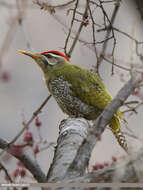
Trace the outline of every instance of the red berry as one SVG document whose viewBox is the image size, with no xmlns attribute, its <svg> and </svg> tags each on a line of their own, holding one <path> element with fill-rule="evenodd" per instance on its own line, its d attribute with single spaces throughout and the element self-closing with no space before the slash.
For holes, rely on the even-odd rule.
<svg viewBox="0 0 143 190">
<path fill-rule="evenodd" d="M 39 152 L 39 147 L 40 146 L 36 145 L 33 151 L 35 155 L 36 154 Z"/>
<path fill-rule="evenodd" d="M 100 135 L 98 138 L 98 141 L 101 141 L 102 139 L 102 137 Z"/>
<path fill-rule="evenodd" d="M 9 72 L 5 71 L 3 71 L 1 75 L 1 77 L 4 82 L 8 82 L 10 80 L 10 76 Z"/>
<path fill-rule="evenodd" d="M 101 164 L 98 164 L 99 169 L 103 169 L 104 168 L 104 164 L 100 163 Z"/>
<path fill-rule="evenodd" d="M 98 170 L 99 169 L 97 164 L 96 163 L 93 167 L 93 170 Z"/>
<path fill-rule="evenodd" d="M 27 142 L 33 142 L 33 136 L 31 132 L 30 131 L 26 131 L 24 135 L 24 141 Z"/>
<path fill-rule="evenodd" d="M 117 161 L 117 158 L 114 156 L 112 156 L 112 161 L 115 162 Z"/>
<path fill-rule="evenodd" d="M 20 175 L 21 177 L 25 177 L 26 173 L 26 170 L 23 168 L 19 170 Z"/>
<path fill-rule="evenodd" d="M 19 175 L 19 168 L 18 168 L 14 170 L 12 176 L 13 174 L 14 179 L 15 178 Z"/>
<path fill-rule="evenodd" d="M 10 147 L 11 148 L 7 151 L 11 153 L 10 154 L 14 155 L 15 156 L 20 156 L 23 152 L 23 150 L 24 146 L 22 145 L 12 145 L 14 146 Z"/>
<path fill-rule="evenodd" d="M 35 120 L 35 126 L 40 127 L 42 124 L 41 120 L 40 122 L 38 116 Z"/>
<path fill-rule="evenodd" d="M 139 89 L 138 91 L 137 89 L 133 91 L 132 94 L 132 95 L 136 95 L 135 96 L 139 94 Z"/>
<path fill-rule="evenodd" d="M 103 169 L 104 167 L 104 165 L 100 163 L 96 163 L 93 167 L 94 170 Z"/>
</svg>

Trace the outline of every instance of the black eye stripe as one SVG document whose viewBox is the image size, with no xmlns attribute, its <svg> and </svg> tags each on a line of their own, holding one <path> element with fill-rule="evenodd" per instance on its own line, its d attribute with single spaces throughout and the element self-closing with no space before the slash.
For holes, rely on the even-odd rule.
<svg viewBox="0 0 143 190">
<path fill-rule="evenodd" d="M 42 60 L 44 64 L 44 65 L 48 65 L 49 64 L 48 61 L 47 56 L 44 55 L 42 59 Z"/>
</svg>

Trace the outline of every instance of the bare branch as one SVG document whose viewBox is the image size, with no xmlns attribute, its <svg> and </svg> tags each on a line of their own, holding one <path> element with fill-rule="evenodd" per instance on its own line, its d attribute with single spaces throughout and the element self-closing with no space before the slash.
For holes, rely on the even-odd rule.
<svg viewBox="0 0 143 190">
<path fill-rule="evenodd" d="M 83 27 L 85 24 L 85 22 L 84 22 L 87 17 L 88 8 L 89 0 L 86 0 L 85 9 L 83 14 L 82 21 L 77 32 L 74 40 L 70 48 L 70 49 L 67 54 L 69 58 L 70 56 L 71 58 L 71 55 L 77 42 Z"/>
<path fill-rule="evenodd" d="M 73 4 L 75 0 L 72 0 L 68 2 L 62 4 L 52 5 L 48 2 L 46 2 L 42 0 L 36 0 L 33 2 L 41 7 L 41 9 L 42 9 L 50 11 L 52 13 L 56 12 L 55 11 L 55 9 L 61 9 L 66 8 L 72 4 L 72 2 Z"/>
<path fill-rule="evenodd" d="M 55 150 L 54 159 L 52 165 L 51 163 L 50 171 L 49 169 L 47 180 L 48 178 L 48 182 L 59 181 L 63 180 L 68 179 L 71 177 L 75 177 L 82 173 L 83 173 L 80 169 L 77 173 L 77 171 L 74 172 L 74 174 L 69 172 L 69 169 L 73 162 L 78 152 L 79 148 L 79 146 L 80 148 L 87 137 L 87 133 L 89 126 L 88 122 L 85 119 L 81 118 L 68 118 L 68 119 L 62 122 L 60 126 L 60 133 L 59 137 L 57 141 L 57 146 Z"/>
<path fill-rule="evenodd" d="M 123 182 L 121 183 L 130 182 L 135 183 L 139 182 L 139 179 L 134 168 L 134 164 L 139 162 L 141 166 L 142 164 L 143 151 L 141 148 L 140 151 L 124 158 L 125 159 L 119 159 L 118 161 L 111 165 L 102 169 L 96 170 L 84 175 L 84 176 L 71 179 L 68 180 L 67 183 L 77 182 L 78 183 L 86 183 L 84 182 L 91 183 L 100 183 L 109 181 L 111 182 L 109 183 L 114 182 L 114 176 L 118 174 L 116 173 L 120 173 L 119 176 L 118 182 Z M 122 172 L 119 171 L 123 170 L 122 171 Z"/>
<path fill-rule="evenodd" d="M 77 0 L 76 0 L 75 7 L 73 11 L 73 16 L 71 22 L 71 26 L 70 26 L 68 34 L 66 39 L 65 44 L 64 50 L 66 55 L 68 55 L 67 52 L 67 46 L 71 33 L 73 25 L 75 19 L 76 11 L 79 1 Z"/>
<path fill-rule="evenodd" d="M 88 4 L 88 7 L 90 15 L 92 22 L 92 31 L 93 45 L 94 50 L 96 57 L 98 63 L 98 55 L 95 44 L 96 44 L 95 33 L 95 24 L 91 10 L 90 6 Z"/>
<path fill-rule="evenodd" d="M 28 127 L 31 123 L 38 115 L 49 100 L 51 97 L 51 95 L 49 95 L 43 102 L 38 109 L 34 112 L 32 116 L 27 123 L 23 123 L 24 126 L 19 133 L 15 136 L 11 142 L 7 144 L 7 145 L 4 150 L 0 152 L 0 157 L 6 150 L 7 152 L 7 149 L 11 147 L 16 141 L 23 133 Z"/>
<path fill-rule="evenodd" d="M 9 182 L 13 183 L 13 180 L 12 180 L 10 175 L 9 174 L 7 170 L 1 162 L 0 164 L 0 169 L 2 169 L 5 173 L 6 176 L 9 181 Z M 16 188 L 14 189 L 16 190 Z"/>
<path fill-rule="evenodd" d="M 16 142 L 16 141 L 28 127 L 31 123 L 38 115 L 49 100 L 51 97 L 51 95 L 49 95 L 43 102 L 40 106 L 33 114 L 31 118 L 30 118 L 28 122 L 23 124 L 24 126 L 22 129 L 14 138 L 9 144 L 9 146 L 15 142 Z"/>
<path fill-rule="evenodd" d="M 31 173 L 38 182 L 46 182 L 46 177 L 42 170 L 41 171 L 40 167 L 36 161 L 31 159 L 27 154 L 22 151 L 18 152 L 18 154 L 14 153 L 16 151 L 13 151 L 15 148 L 17 152 L 17 147 L 15 145 L 11 145 L 11 147 L 9 148 L 7 148 L 9 144 L 9 142 L 8 144 L 5 140 L 1 139 L 0 140 L 0 148 L 3 149 L 12 155 L 23 163 L 24 165 Z"/>
<path fill-rule="evenodd" d="M 112 57 L 114 54 L 114 52 L 116 43 L 116 39 L 114 33 L 114 31 L 112 27 L 114 23 L 115 19 L 117 15 L 118 9 L 119 11 L 120 4 L 120 0 L 117 0 L 116 4 L 115 2 L 115 7 L 112 14 L 111 21 L 110 20 L 108 17 L 107 13 L 106 12 L 103 7 L 102 2 L 99 0 L 101 9 L 103 12 L 103 13 L 108 21 L 110 26 L 110 28 L 107 32 L 105 38 L 105 41 L 103 45 L 99 60 L 98 59 L 97 66 L 97 71 L 98 73 L 99 64 L 102 62 L 103 58 L 102 56 L 104 55 L 107 47 L 107 41 L 106 39 L 108 39 L 110 35 L 111 31 L 112 33 L 112 34 L 114 41 L 112 52 Z M 113 72 L 113 64 L 112 66 L 112 74 Z M 114 59 L 113 62 L 114 64 Z"/>
</svg>

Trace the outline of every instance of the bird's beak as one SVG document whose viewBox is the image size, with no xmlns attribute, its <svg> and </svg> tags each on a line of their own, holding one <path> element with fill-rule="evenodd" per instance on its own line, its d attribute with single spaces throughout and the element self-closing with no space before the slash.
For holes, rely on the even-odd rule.
<svg viewBox="0 0 143 190">
<path fill-rule="evenodd" d="M 18 50 L 18 52 L 19 52 L 28 56 L 29 56 L 35 60 L 39 59 L 41 56 L 37 54 L 33 54 L 22 50 Z"/>
</svg>

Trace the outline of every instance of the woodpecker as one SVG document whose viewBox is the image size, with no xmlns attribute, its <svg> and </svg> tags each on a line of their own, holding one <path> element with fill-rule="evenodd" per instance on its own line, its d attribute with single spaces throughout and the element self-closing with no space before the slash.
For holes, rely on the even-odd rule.
<svg viewBox="0 0 143 190">
<path fill-rule="evenodd" d="M 38 65 L 42 70 L 44 74 L 46 84 L 51 94 L 55 99 L 62 111 L 71 117 L 82 117 L 86 119 L 95 121 L 96 119 L 110 102 L 112 101 L 112 96 L 108 92 L 104 84 L 97 74 L 93 73 L 87 69 L 71 64 L 68 58 L 62 53 L 58 51 L 53 50 L 47 51 L 40 53 L 34 54 L 21 50 L 18 51 L 23 54 L 32 57 Z M 127 152 L 127 144 L 124 136 L 121 130 L 120 122 L 123 118 L 120 110 L 117 110 L 112 119 L 109 126 L 116 138 L 121 147 Z"/>
</svg>

